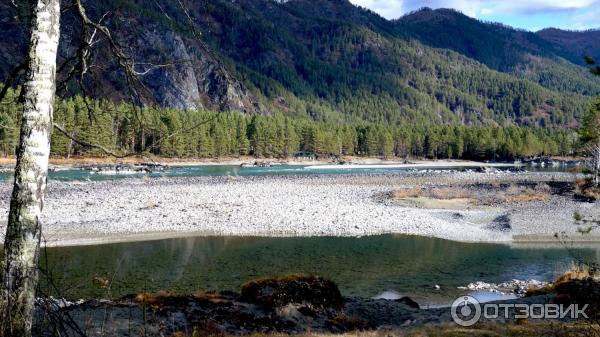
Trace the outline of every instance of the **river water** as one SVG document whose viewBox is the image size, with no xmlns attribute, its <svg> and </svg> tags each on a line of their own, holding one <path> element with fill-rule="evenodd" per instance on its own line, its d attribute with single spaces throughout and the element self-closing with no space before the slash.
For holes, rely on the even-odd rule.
<svg viewBox="0 0 600 337">
<path fill-rule="evenodd" d="M 255 238 L 209 237 L 176 239 L 82 247 L 50 248 L 42 255 L 43 267 L 51 272 L 53 282 L 60 287 L 54 290 L 44 281 L 45 292 L 70 298 L 103 297 L 116 297 L 130 293 L 163 290 L 184 294 L 200 290 L 239 290 L 240 285 L 251 279 L 267 276 L 275 276 L 301 272 L 317 274 L 335 281 L 345 296 L 374 297 L 382 294 L 412 297 L 420 303 L 441 305 L 466 292 L 457 288 L 478 280 L 497 283 L 513 279 L 550 281 L 570 266 L 574 258 L 590 261 L 600 261 L 600 247 L 579 247 L 569 250 L 559 245 L 526 247 L 495 244 L 462 243 L 438 239 L 401 235 L 385 235 L 359 238 L 316 237 L 312 238 Z M 109 290 L 101 280 L 111 281 Z"/>
<path fill-rule="evenodd" d="M 438 171 L 451 170 L 473 170 L 473 167 L 458 167 L 446 168 L 437 166 L 413 168 L 403 168 L 392 165 L 376 165 L 375 168 L 365 165 L 348 166 L 340 165 L 276 165 L 269 167 L 241 167 L 237 165 L 204 165 L 200 166 L 190 166 L 168 167 L 164 171 L 149 173 L 97 173 L 89 170 L 77 169 L 60 169 L 49 172 L 49 180 L 66 181 L 80 180 L 84 181 L 89 180 L 93 181 L 143 177 L 187 177 L 210 176 L 272 176 L 326 174 L 330 175 L 351 174 L 395 174 L 402 175 L 410 172 L 432 170 Z M 549 168 L 538 168 L 527 167 L 531 171 L 566 171 L 567 167 Z M 0 182 L 11 179 L 13 172 L 0 172 Z"/>
<path fill-rule="evenodd" d="M 549 281 L 567 269 L 577 259 L 600 262 L 600 245 L 577 246 L 570 250 L 558 244 L 527 246 L 492 244 L 461 243 L 438 239 L 400 235 L 384 235 L 359 238 L 320 237 L 316 238 L 256 238 L 212 237 L 190 238 L 100 245 L 96 246 L 49 248 L 44 250 L 41 257 L 43 271 L 41 289 L 45 294 L 75 299 L 92 297 L 115 298 L 129 293 L 164 290 L 184 294 L 200 290 L 238 290 L 243 283 L 254 278 L 302 272 L 320 275 L 335 280 L 344 296 L 374 297 L 410 296 L 422 304 L 444 305 L 466 292 L 457 288 L 476 281 L 499 283 L 513 279 Z M 161 172 L 149 174 L 149 177 L 245 176 L 325 174 L 405 174 L 410 171 L 445 168 L 425 168 L 411 169 L 391 167 L 365 168 L 330 167 L 326 168 L 282 165 L 265 168 L 243 168 L 231 165 L 173 167 Z M 142 178 L 146 174 L 99 174 L 84 170 L 69 170 L 50 171 L 50 180 L 70 181 L 75 180 L 99 180 L 129 178 Z M 11 173 L 2 173 L 0 180 L 9 180 Z M 466 170 L 469 168 L 453 168 L 453 170 Z"/>
</svg>

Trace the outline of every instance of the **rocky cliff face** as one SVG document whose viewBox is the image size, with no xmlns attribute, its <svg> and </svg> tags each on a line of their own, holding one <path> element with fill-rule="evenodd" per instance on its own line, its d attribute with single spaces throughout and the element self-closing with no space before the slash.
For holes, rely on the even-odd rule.
<svg viewBox="0 0 600 337">
<path fill-rule="evenodd" d="M 266 112 L 256 99 L 241 82 L 236 79 L 213 55 L 208 52 L 195 40 L 183 37 L 174 31 L 161 29 L 157 27 L 146 27 L 129 38 L 127 42 L 131 49 L 130 53 L 141 63 L 138 70 L 142 72 L 149 70 L 147 74 L 142 75 L 143 82 L 152 92 L 156 101 L 163 106 L 184 109 L 204 109 L 220 111 L 236 111 L 249 114 Z M 154 65 L 143 64 L 148 62 Z"/>
<path fill-rule="evenodd" d="M 116 16 L 104 22 L 109 26 L 115 38 L 127 49 L 127 53 L 136 64 L 135 69 L 141 73 L 140 78 L 150 94 L 150 100 L 162 106 L 183 109 L 204 109 L 216 111 L 236 111 L 248 114 L 257 113 L 268 113 L 251 92 L 216 57 L 202 47 L 201 42 L 158 23 L 139 17 Z M 118 66 L 113 62 L 107 42 L 101 42 L 96 45 L 89 77 L 86 84 L 93 95 L 99 98 L 128 99 L 127 84 Z M 0 27 L 11 34 L 3 35 L 3 40 L 0 44 L 0 83 L 6 79 L 12 68 L 23 62 L 26 51 L 27 38 L 24 29 L 25 25 L 18 20 L 10 8 L 0 6 Z M 79 42 L 79 24 L 75 18 L 65 14 L 61 22 L 61 37 L 59 55 L 59 64 L 76 53 Z M 58 93 L 64 95 L 76 93 L 78 89 L 73 84 L 68 92 Z M 91 12 L 97 10 L 92 5 L 88 5 Z"/>
<path fill-rule="evenodd" d="M 195 57 L 188 52 L 185 42 L 176 34 L 170 31 L 163 32 L 154 29 L 144 31 L 135 43 L 139 46 L 156 46 L 160 48 L 173 58 L 173 65 L 165 68 L 159 68 L 152 70 L 146 75 L 144 75 L 144 81 L 149 88 L 155 93 L 155 98 L 161 105 L 183 109 L 192 109 L 203 108 L 204 106 L 201 102 L 196 73 L 193 64 Z"/>
</svg>

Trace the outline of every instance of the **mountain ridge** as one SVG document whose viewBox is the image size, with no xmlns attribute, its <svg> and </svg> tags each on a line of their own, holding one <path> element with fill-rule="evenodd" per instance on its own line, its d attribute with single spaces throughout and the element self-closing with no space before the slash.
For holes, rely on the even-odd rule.
<svg viewBox="0 0 600 337">
<path fill-rule="evenodd" d="M 160 6 L 147 0 L 111 0 L 101 3 L 86 2 L 92 17 L 111 9 L 114 14 L 108 23 L 136 59 L 159 61 L 175 58 L 191 58 L 190 63 L 152 71 L 144 80 L 160 105 L 185 109 L 202 109 L 266 114 L 273 113 L 331 121 L 357 120 L 380 121 L 392 124 L 406 123 L 515 124 L 527 126 L 573 127 L 592 96 L 600 93 L 600 81 L 587 73 L 586 69 L 575 63 L 574 48 L 553 35 L 518 31 L 505 26 L 483 23 L 451 10 L 421 10 L 394 21 L 386 20 L 373 12 L 353 5 L 348 0 L 300 0 L 278 1 L 269 0 L 199 1 L 188 4 L 189 14 L 203 39 L 199 42 L 186 25 L 187 19 L 175 0 L 162 1 Z M 0 34 L 4 42 L 0 43 L 0 54 L 6 60 L 0 63 L 0 80 L 5 78 L 11 64 L 17 64 L 18 58 L 10 54 L 10 50 L 23 50 L 23 45 L 15 35 Z M 103 63 L 111 71 L 100 74 L 105 91 L 99 98 L 124 99 L 117 69 Z M 66 25 L 61 42 L 62 59 L 68 56 L 76 31 Z M 100 52 L 94 60 L 102 65 L 103 56 Z M 123 27 L 137 27 L 132 32 Z"/>
</svg>

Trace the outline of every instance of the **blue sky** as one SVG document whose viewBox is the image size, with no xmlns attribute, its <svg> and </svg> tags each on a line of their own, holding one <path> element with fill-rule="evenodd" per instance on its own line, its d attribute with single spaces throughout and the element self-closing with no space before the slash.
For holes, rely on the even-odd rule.
<svg viewBox="0 0 600 337">
<path fill-rule="evenodd" d="M 397 18 L 408 12 L 422 7 L 441 8 L 454 8 L 472 17 L 487 21 L 500 22 L 515 27 L 535 31 L 543 28 L 554 27 L 565 29 L 578 30 L 594 28 L 600 28 L 600 0 L 444 0 L 349 0 L 355 4 L 370 9 L 389 19 Z"/>
</svg>

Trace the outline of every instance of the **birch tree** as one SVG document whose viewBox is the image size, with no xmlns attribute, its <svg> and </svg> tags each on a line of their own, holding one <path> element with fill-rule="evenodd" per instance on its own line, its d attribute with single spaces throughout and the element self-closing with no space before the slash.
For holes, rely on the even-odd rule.
<svg viewBox="0 0 600 337">
<path fill-rule="evenodd" d="M 139 152 L 122 154 L 99 145 L 81 142 L 59 125 L 53 125 L 53 106 L 57 86 L 57 72 L 61 72 L 64 78 L 58 84 L 65 86 L 70 81 L 75 81 L 85 97 L 84 76 L 89 73 L 94 47 L 102 40 L 108 49 L 113 61 L 119 66 L 126 81 L 131 100 L 138 106 L 152 104 L 152 97 L 140 78 L 154 69 L 165 67 L 190 60 L 157 64 L 143 62 L 144 68 L 140 70 L 136 69 L 137 63 L 125 53 L 126 49 L 114 38 L 107 26 L 102 23 L 108 12 L 95 22 L 87 15 L 81 0 L 73 0 L 68 9 L 74 12 L 81 28 L 77 37 L 80 43 L 75 52 L 57 67 L 57 58 L 60 30 L 60 0 L 11 0 L 13 7 L 30 6 L 28 53 L 24 63 L 15 67 L 0 91 L 0 102 L 4 98 L 10 86 L 19 83 L 16 79 L 23 70 L 25 75 L 22 85 L 23 111 L 13 189 L 4 244 L 2 303 L 2 325 L 0 332 L 4 337 L 31 336 L 36 287 L 38 280 L 38 265 L 42 227 L 40 220 L 46 188 L 51 136 L 53 128 L 64 134 L 80 145 L 100 149 L 108 155 L 121 158 L 139 154 Z M 177 1 L 193 28 L 193 21 L 182 1 Z M 206 120 L 201 123 L 175 133 L 186 132 L 210 121 Z M 168 139 L 175 134 L 170 134 L 163 138 Z M 203 50 L 209 50 L 202 44 Z M 150 103 L 144 98 L 150 97 Z M 210 54 L 212 61 L 216 59 Z"/>
<path fill-rule="evenodd" d="M 585 145 L 585 151 L 591 156 L 590 164 L 593 174 L 593 181 L 595 188 L 600 185 L 599 177 L 600 171 L 600 97 L 596 97 L 589 110 L 583 118 L 582 125 L 580 132 L 581 139 Z M 590 57 L 585 57 L 585 62 L 591 66 L 590 72 L 600 77 L 600 67 L 594 59 Z"/>
<path fill-rule="evenodd" d="M 584 117 L 582 122 L 582 126 L 580 132 L 581 139 L 584 144 L 584 148 L 586 152 L 590 157 L 589 166 L 593 174 L 593 182 L 595 187 L 599 186 L 600 162 L 600 97 L 597 97 L 594 102 Z"/>
<path fill-rule="evenodd" d="M 53 107 L 56 90 L 57 58 L 60 30 L 60 0 L 22 1 L 21 5 L 30 6 L 31 16 L 29 27 L 28 53 L 24 64 L 16 67 L 12 75 L 17 75 L 21 69 L 25 69 L 25 78 L 22 86 L 23 112 L 16 166 L 7 227 L 4 243 L 2 317 L 2 333 L 6 337 L 31 335 L 36 288 L 38 281 L 38 265 L 42 227 L 40 219 L 42 212 L 47 180 L 48 166 L 53 126 Z M 97 33 L 102 34 L 109 43 L 111 53 L 123 70 L 133 92 L 138 93 L 135 84 L 141 84 L 134 67 L 136 65 L 125 54 L 122 47 L 113 39 L 107 27 L 88 18 L 80 0 L 74 0 L 74 9 L 81 23 L 80 44 L 75 56 L 68 59 L 60 68 L 69 69 L 64 83 L 75 77 L 83 90 L 83 76 L 87 73 L 92 46 L 97 42 Z M 14 78 L 9 79 L 0 93 L 0 101 Z M 72 64 L 68 63 L 72 60 L 77 60 Z"/>
<path fill-rule="evenodd" d="M 588 144 L 585 151 L 591 155 L 590 166 L 592 168 L 593 176 L 593 182 L 595 187 L 598 187 L 600 184 L 599 178 L 600 178 L 600 139 L 596 143 Z"/>
<path fill-rule="evenodd" d="M 41 234 L 41 226 L 40 219 L 46 187 L 55 91 L 56 60 L 59 40 L 60 0 L 38 0 L 33 2 L 25 80 L 23 87 L 23 113 L 13 191 L 11 198 L 8 224 L 5 238 L 3 299 L 5 312 L 3 324 L 3 336 L 27 336 L 31 334 L 33 308 L 38 277 L 37 267 Z"/>
</svg>

